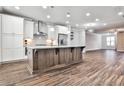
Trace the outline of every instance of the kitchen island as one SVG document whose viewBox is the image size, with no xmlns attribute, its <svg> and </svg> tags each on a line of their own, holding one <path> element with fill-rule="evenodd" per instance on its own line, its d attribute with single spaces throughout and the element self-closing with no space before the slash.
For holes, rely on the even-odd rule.
<svg viewBox="0 0 124 93">
<path fill-rule="evenodd" d="M 41 73 L 55 69 L 56 69 L 69 66 L 73 64 L 79 63 L 83 61 L 82 58 L 83 58 L 82 56 L 82 52 L 85 47 L 86 46 L 36 46 L 32 47 L 28 47 L 28 54 L 27 52 L 28 58 L 27 67 L 30 73 L 32 74 L 37 73 Z"/>
</svg>

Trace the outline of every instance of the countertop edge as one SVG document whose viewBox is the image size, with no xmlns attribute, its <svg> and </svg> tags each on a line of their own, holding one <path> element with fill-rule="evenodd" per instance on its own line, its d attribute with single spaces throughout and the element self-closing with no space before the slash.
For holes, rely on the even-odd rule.
<svg viewBox="0 0 124 93">
<path fill-rule="evenodd" d="M 80 46 L 39 46 L 29 47 L 26 48 L 30 49 L 46 49 L 59 48 L 72 48 L 77 47 L 81 47 L 85 48 L 85 46 L 78 45 Z"/>
</svg>

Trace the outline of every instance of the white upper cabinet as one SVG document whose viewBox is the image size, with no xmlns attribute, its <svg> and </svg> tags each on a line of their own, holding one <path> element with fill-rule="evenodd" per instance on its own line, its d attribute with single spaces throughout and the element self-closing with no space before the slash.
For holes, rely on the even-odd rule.
<svg viewBox="0 0 124 93">
<path fill-rule="evenodd" d="M 23 28 L 24 22 L 23 18 L 16 17 L 14 16 L 6 15 L 2 15 L 0 23 L 2 23 L 2 32 L 1 30 L 2 39 L 0 43 L 2 51 L 2 60 L 0 61 L 10 61 L 15 60 L 22 59 L 24 58 L 24 54 L 23 39 L 23 30 L 24 32 Z"/>
<path fill-rule="evenodd" d="M 38 22 L 34 22 L 34 34 L 37 34 L 38 32 Z"/>
<path fill-rule="evenodd" d="M 15 24 L 13 25 L 15 25 L 14 29 L 14 33 L 16 34 L 20 34 L 18 35 L 23 34 L 24 34 L 24 29 L 23 28 L 24 24 L 23 26 L 24 22 L 24 19 L 22 18 L 15 18 Z"/>
<path fill-rule="evenodd" d="M 13 34 L 2 34 L 2 48 L 7 49 L 14 48 L 15 45 L 14 44 L 15 40 L 14 42 L 15 38 L 14 39 L 15 35 Z"/>
<path fill-rule="evenodd" d="M 27 39 L 28 38 L 29 39 L 33 39 L 34 27 L 34 22 L 30 21 L 24 20 L 24 38 Z"/>
<path fill-rule="evenodd" d="M 25 52 L 24 48 L 16 48 L 14 49 L 13 50 L 13 57 L 12 55 L 13 59 L 14 60 L 24 59 L 24 52 L 25 54 L 24 50 Z"/>
<path fill-rule="evenodd" d="M 57 37 L 56 31 L 54 26 L 48 26 L 48 38 L 51 39 L 55 39 L 56 35 Z"/>
<path fill-rule="evenodd" d="M 14 44 L 13 48 L 22 48 L 23 46 L 23 35 L 17 35 L 15 36 L 14 37 Z"/>
<path fill-rule="evenodd" d="M 56 26 L 58 31 L 58 33 L 63 34 L 68 34 L 68 28 L 65 26 Z"/>
<path fill-rule="evenodd" d="M 2 60 L 2 48 L 1 50 L 2 46 L 1 44 L 2 42 L 1 43 L 2 39 L 1 28 L 1 14 L 0 17 L 0 63 Z"/>
<path fill-rule="evenodd" d="M 23 18 L 16 17 L 14 16 L 2 15 L 2 33 L 6 33 L 15 34 L 23 34 Z"/>
</svg>

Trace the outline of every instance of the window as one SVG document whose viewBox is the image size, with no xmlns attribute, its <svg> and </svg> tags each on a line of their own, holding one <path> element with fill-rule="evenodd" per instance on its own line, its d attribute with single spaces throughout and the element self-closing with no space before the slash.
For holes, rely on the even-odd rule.
<svg viewBox="0 0 124 93">
<path fill-rule="evenodd" d="M 115 37 L 113 36 L 109 36 L 106 38 L 107 46 L 114 46 L 115 44 Z"/>
</svg>

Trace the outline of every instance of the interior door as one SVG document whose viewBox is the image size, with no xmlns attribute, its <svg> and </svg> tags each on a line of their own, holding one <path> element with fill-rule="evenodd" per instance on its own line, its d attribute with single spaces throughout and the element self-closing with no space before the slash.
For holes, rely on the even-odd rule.
<svg viewBox="0 0 124 93">
<path fill-rule="evenodd" d="M 124 32 L 118 32 L 117 35 L 117 51 L 121 51 L 122 52 L 123 51 L 124 53 Z"/>
</svg>

